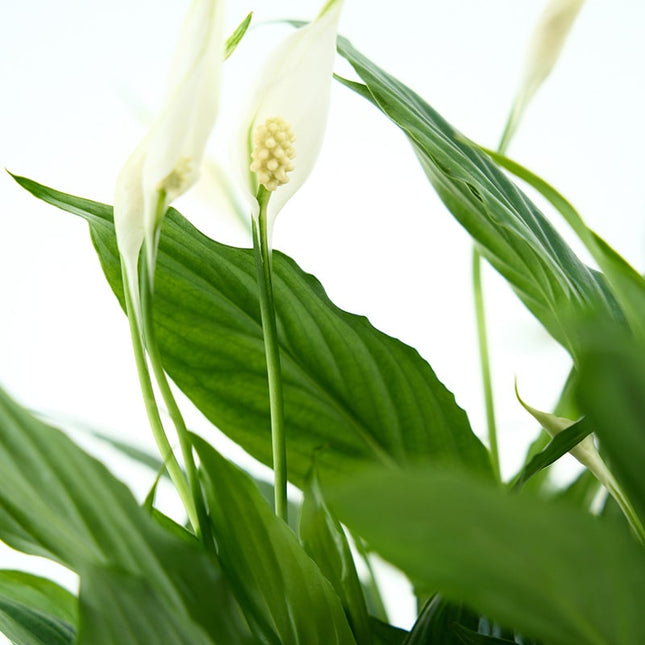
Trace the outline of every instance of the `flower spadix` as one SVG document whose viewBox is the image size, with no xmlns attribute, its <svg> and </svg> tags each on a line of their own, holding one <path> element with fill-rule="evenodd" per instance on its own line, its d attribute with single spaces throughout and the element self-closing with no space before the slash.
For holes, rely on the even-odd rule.
<svg viewBox="0 0 645 645">
<path fill-rule="evenodd" d="M 146 136 L 129 158 L 118 177 L 115 190 L 114 217 L 118 248 L 123 260 L 131 293 L 137 293 L 137 263 L 140 250 L 145 238 L 149 251 L 150 270 L 153 266 L 156 237 L 160 222 L 170 203 L 194 184 L 197 179 L 207 140 L 217 115 L 221 70 L 224 52 L 223 21 L 223 2 L 219 0 L 194 0 L 184 21 L 169 76 L 164 108 Z"/>
<path fill-rule="evenodd" d="M 338 23 L 343 0 L 333 0 L 326 4 L 316 20 L 290 34 L 266 58 L 251 92 L 247 110 L 243 116 L 233 151 L 236 171 L 253 216 L 258 216 L 259 208 L 256 196 L 261 185 L 271 193 L 268 208 L 268 217 L 271 222 L 281 208 L 306 180 L 314 165 L 322 144 L 327 119 Z"/>
</svg>

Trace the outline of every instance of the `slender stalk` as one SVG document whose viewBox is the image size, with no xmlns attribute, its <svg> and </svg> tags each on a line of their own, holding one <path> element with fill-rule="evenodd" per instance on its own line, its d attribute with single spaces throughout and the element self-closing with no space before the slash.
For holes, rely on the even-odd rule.
<svg viewBox="0 0 645 645">
<path fill-rule="evenodd" d="M 501 482 L 501 474 L 498 445 L 491 371 L 485 311 L 481 273 L 481 255 L 475 246 L 473 247 L 472 264 L 472 275 L 475 310 L 481 371 L 486 415 L 487 431 L 491 463 L 497 479 Z M 497 149 L 500 154 L 504 154 L 516 129 L 515 114 L 515 105 L 506 125 Z"/>
<path fill-rule="evenodd" d="M 271 193 L 260 185 L 257 196 L 260 207 L 259 217 L 253 223 L 253 240 L 259 290 L 261 315 L 264 339 L 269 395 L 274 478 L 275 514 L 286 522 L 288 517 L 287 500 L 287 465 L 282 382 L 272 281 L 272 253 L 268 238 L 267 207 Z"/>
<path fill-rule="evenodd" d="M 617 503 L 628 522 L 634 534 L 641 543 L 641 544 L 645 544 L 645 529 L 639 517 L 628 498 L 624 494 L 618 485 L 609 485 L 608 490 Z"/>
<path fill-rule="evenodd" d="M 124 264 L 122 262 L 122 270 L 125 302 L 135 360 L 143 399 L 149 421 L 156 444 L 169 474 L 178 492 L 192 525 L 197 526 L 197 515 L 187 481 L 168 440 L 160 417 L 149 372 L 138 322 L 127 278 Z"/>
<path fill-rule="evenodd" d="M 491 463 L 497 479 L 501 481 L 501 477 L 496 425 L 489 352 L 481 274 L 481 255 L 475 246 L 473 250 L 472 263 L 473 272 L 472 276 L 475 310 L 482 380 L 484 395 L 488 437 Z"/>
<path fill-rule="evenodd" d="M 617 503 L 621 511 L 627 520 L 634 534 L 641 543 L 645 545 L 645 529 L 636 511 L 609 469 L 607 467 L 602 459 L 598 456 L 596 462 L 582 462 L 594 475 L 598 480 L 607 490 Z"/>
<path fill-rule="evenodd" d="M 154 329 L 152 311 L 153 291 L 152 286 L 153 282 L 149 273 L 149 266 L 154 266 L 156 252 L 152 251 L 153 257 L 149 265 L 146 255 L 150 252 L 144 243 L 144 256 L 141 263 L 142 273 L 140 282 L 142 323 L 146 348 L 156 382 L 177 434 L 194 506 L 196 511 L 196 524 L 192 522 L 197 537 L 202 540 L 205 547 L 210 550 L 214 550 L 214 544 L 202 488 L 200 483 L 192 449 L 192 445 L 187 427 L 169 384 L 162 362 Z"/>
</svg>

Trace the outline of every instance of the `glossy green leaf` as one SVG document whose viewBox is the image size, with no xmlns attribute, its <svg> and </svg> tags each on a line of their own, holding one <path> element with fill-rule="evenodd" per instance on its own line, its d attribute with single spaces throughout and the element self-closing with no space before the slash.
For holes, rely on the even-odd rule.
<svg viewBox="0 0 645 645">
<path fill-rule="evenodd" d="M 364 536 L 377 551 L 407 574 L 420 591 L 437 591 L 456 602 L 464 602 L 475 610 L 506 626 L 552 645 L 628 645 L 645 641 L 645 623 L 642 619 L 642 595 L 645 590 L 645 551 L 635 540 L 618 529 L 569 506 L 553 504 L 526 495 L 512 496 L 464 473 L 434 469 L 408 472 L 371 471 L 357 476 L 343 485 L 323 486 L 326 497 L 339 519 Z"/>
<path fill-rule="evenodd" d="M 513 490 L 518 490 L 522 488 L 526 482 L 530 480 L 533 476 L 559 459 L 577 445 L 593 431 L 592 423 L 585 417 L 564 430 L 551 439 L 551 440 L 545 448 L 533 456 L 519 474 L 513 485 Z"/>
<path fill-rule="evenodd" d="M 579 393 L 581 403 L 592 419 L 602 447 L 609 458 L 612 470 L 641 519 L 645 522 L 645 476 L 643 466 L 645 462 L 645 345 L 623 334 L 618 330 L 601 327 L 589 332 L 589 340 L 581 362 Z"/>
<path fill-rule="evenodd" d="M 13 642 L 22 645 L 71 645 L 75 641 L 78 618 L 77 599 L 69 592 L 52 581 L 30 574 L 18 571 L 2 570 L 0 574 L 0 631 Z"/>
<path fill-rule="evenodd" d="M 166 613 L 191 633 L 194 626 L 205 631 L 214 643 L 230 643 L 248 631 L 215 557 L 160 528 L 137 503 L 125 486 L 113 477 L 102 464 L 85 453 L 60 431 L 37 420 L 0 390 L 0 539 L 19 550 L 55 560 L 81 574 L 81 603 L 89 607 L 96 599 L 84 596 L 83 572 L 104 568 L 117 568 L 122 572 L 145 581 L 154 587 Z"/>
<path fill-rule="evenodd" d="M 353 645 L 355 641 L 338 597 L 329 582 L 306 553 L 289 527 L 275 515 L 249 476 L 221 456 L 201 438 L 194 437 L 194 445 L 203 469 L 207 499 L 221 563 L 255 632 L 266 643 L 278 645 Z"/>
<path fill-rule="evenodd" d="M 600 274 L 584 265 L 574 254 L 539 210 L 497 167 L 489 158 L 471 145 L 419 96 L 354 49 L 348 41 L 341 38 L 338 44 L 339 53 L 349 61 L 367 88 L 359 93 L 369 100 L 401 128 L 409 139 L 426 174 L 448 209 L 473 237 L 484 257 L 505 277 L 524 303 L 552 335 L 575 356 L 579 345 L 570 317 L 592 310 L 610 319 L 624 321 L 623 314 Z M 356 89 L 356 83 L 349 83 L 351 89 Z"/>
<path fill-rule="evenodd" d="M 325 576 L 333 586 L 343 605 L 358 645 L 369 645 L 373 641 L 369 622 L 366 604 L 360 581 L 357 574 L 349 544 L 340 524 L 331 514 L 325 504 L 317 477 L 314 470 L 305 488 L 299 530 L 300 540 L 309 556 L 316 562 Z"/>
<path fill-rule="evenodd" d="M 304 272 L 288 257 L 274 253 L 274 286 L 283 377 L 289 476 L 295 484 L 303 486 L 315 452 L 320 471 L 353 472 L 360 463 L 377 462 L 389 464 L 432 461 L 456 463 L 490 475 L 488 453 L 472 432 L 466 414 L 415 350 L 373 328 L 365 318 L 344 312 L 331 304 L 319 282 Z M 180 388 L 213 423 L 260 461 L 270 465 L 272 460 L 265 358 L 252 250 L 221 245 L 203 236 L 173 209 L 169 210 L 162 228 L 155 284 L 155 313 L 157 336 L 167 371 Z M 107 278 L 117 295 L 121 295 L 121 281 L 110 207 L 60 193 L 23 178 L 15 180 L 39 198 L 85 218 L 90 224 L 92 237 Z"/>
<path fill-rule="evenodd" d="M 556 208 L 578 236 L 604 273 L 614 295 L 622 307 L 633 331 L 645 340 L 645 278 L 641 275 L 621 256 L 601 238 L 587 227 L 579 213 L 565 197 L 543 179 L 511 159 L 490 150 L 484 151 L 500 165 L 534 188 Z"/>
</svg>

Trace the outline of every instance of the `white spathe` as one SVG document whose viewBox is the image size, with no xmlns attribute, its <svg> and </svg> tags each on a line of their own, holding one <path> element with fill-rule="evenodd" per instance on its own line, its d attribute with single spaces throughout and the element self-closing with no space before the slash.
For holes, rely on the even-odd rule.
<svg viewBox="0 0 645 645">
<path fill-rule="evenodd" d="M 312 170 L 322 145 L 328 114 L 338 24 L 344 0 L 333 0 L 326 4 L 317 19 L 289 35 L 268 56 L 257 77 L 233 147 L 234 167 L 252 216 L 257 217 L 259 209 L 256 197 L 258 185 L 256 175 L 250 170 L 253 137 L 256 128 L 272 118 L 280 118 L 287 122 L 295 137 L 293 145 L 295 150 L 294 169 L 288 173 L 289 181 L 272 192 L 268 207 L 268 216 L 270 224 L 284 205 L 306 180 Z"/>
<path fill-rule="evenodd" d="M 124 262 L 129 286 L 133 297 L 137 292 L 137 261 L 144 238 L 153 249 L 160 216 L 171 202 L 191 187 L 198 178 L 207 140 L 217 116 L 222 63 L 224 54 L 223 17 L 223 0 L 194 0 L 184 21 L 170 72 L 164 108 L 146 136 L 132 154 L 118 176 L 115 191 L 114 218 L 118 248 Z"/>
<path fill-rule="evenodd" d="M 550 73 L 557 61 L 569 33 L 578 14 L 584 3 L 584 0 L 549 0 L 535 27 L 530 41 L 524 68 L 522 91 L 530 98 Z"/>
<path fill-rule="evenodd" d="M 504 146 L 509 142 L 517 128 L 528 105 L 539 88 L 549 75 L 557 62 L 567 38 L 577 16 L 583 5 L 585 0 L 548 0 L 546 5 L 535 26 L 529 43 L 520 84 L 509 118 L 505 135 Z"/>
</svg>

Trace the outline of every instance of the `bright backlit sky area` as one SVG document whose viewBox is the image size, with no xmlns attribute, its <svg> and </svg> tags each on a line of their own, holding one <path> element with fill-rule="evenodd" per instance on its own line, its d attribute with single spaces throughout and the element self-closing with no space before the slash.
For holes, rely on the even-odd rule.
<svg viewBox="0 0 645 645">
<path fill-rule="evenodd" d="M 433 193 L 402 133 L 364 100 L 335 83 L 325 144 L 311 178 L 283 210 L 276 223 L 274 244 L 320 280 L 337 306 L 366 316 L 379 329 L 417 348 L 466 410 L 477 433 L 484 437 L 484 419 L 471 296 L 471 241 Z M 131 0 L 26 0 L 2 3 L 0 11 L 0 164 L 13 172 L 67 192 L 111 203 L 115 177 L 161 104 L 168 67 L 187 1 Z M 83 221 L 35 200 L 3 173 L 0 177 L 0 384 L 27 407 L 52 415 L 128 483 L 141 500 L 155 476 L 86 438 L 78 428 L 94 428 L 153 450 L 139 394 L 126 321 L 104 279 Z M 645 268 L 645 154 L 645 84 L 643 80 L 645 4 L 636 0 L 587 1 L 555 71 L 534 100 L 508 154 L 547 179 L 576 205 L 588 223 L 641 271 Z M 396 0 L 346 0 L 340 30 L 366 55 L 412 87 L 455 126 L 480 144 L 495 148 L 515 92 L 528 37 L 543 0 Z M 486 270 L 485 279 L 495 391 L 504 474 L 512 475 L 537 428 L 515 400 L 512 382 L 517 375 L 523 397 L 537 408 L 551 408 L 570 366 L 566 353 L 546 334 L 497 275 Z M 289 29 L 282 26 L 257 26 L 226 65 L 220 119 L 209 145 L 209 158 L 227 164 L 228 134 L 260 60 Z M 249 246 L 249 233 L 227 209 L 207 171 L 197 187 L 175 205 L 209 236 L 224 242 Z M 241 0 L 228 3 L 228 32 L 252 9 L 257 24 L 279 18 L 314 18 L 321 0 Z M 53 574 L 72 586 L 75 580 L 41 561 L 0 549 L 0 565 Z M 250 463 L 186 404 L 189 424 L 238 461 Z M 413 611 L 401 601 L 403 586 L 392 595 L 395 622 L 409 626 Z M 556 215 L 546 209 L 556 226 L 571 239 Z M 338 60 L 337 71 L 349 75 L 348 67 Z"/>
</svg>

